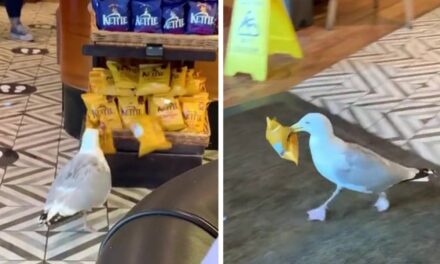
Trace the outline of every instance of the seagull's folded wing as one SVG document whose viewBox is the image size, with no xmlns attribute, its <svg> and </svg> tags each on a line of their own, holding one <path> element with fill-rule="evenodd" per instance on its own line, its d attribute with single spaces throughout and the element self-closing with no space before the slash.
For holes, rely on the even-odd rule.
<svg viewBox="0 0 440 264">
<path fill-rule="evenodd" d="M 45 211 L 55 205 L 70 214 L 89 209 L 98 204 L 102 203 L 108 193 L 110 186 L 106 183 L 102 181 L 108 173 L 105 168 L 105 164 L 102 164 L 95 156 L 82 154 L 75 157 L 61 170 L 54 182 L 49 192 L 46 203 Z"/>
<path fill-rule="evenodd" d="M 381 192 L 395 184 L 407 179 L 411 176 L 411 170 L 407 168 L 378 155 L 374 152 L 359 145 L 355 144 L 347 144 L 341 160 L 346 161 L 336 166 L 337 168 L 336 174 L 341 181 L 350 185 L 357 186 L 365 188 L 364 192 Z"/>
</svg>

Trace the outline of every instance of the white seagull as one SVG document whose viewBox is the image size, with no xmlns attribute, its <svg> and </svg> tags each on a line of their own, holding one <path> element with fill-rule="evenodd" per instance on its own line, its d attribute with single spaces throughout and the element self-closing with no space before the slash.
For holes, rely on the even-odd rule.
<svg viewBox="0 0 440 264">
<path fill-rule="evenodd" d="M 359 145 L 345 142 L 334 135 L 332 124 L 328 118 L 321 114 L 317 113 L 311 113 L 306 115 L 298 122 L 291 127 L 292 132 L 306 132 L 310 134 L 309 145 L 313 162 L 318 172 L 328 180 L 336 185 L 336 189 L 329 199 L 317 208 L 308 211 L 309 220 L 315 220 L 324 221 L 326 217 L 326 212 L 328 204 L 337 196 L 342 189 L 346 189 L 359 192 L 378 195 L 378 199 L 374 205 L 380 213 L 389 209 L 389 203 L 385 191 L 392 186 L 401 182 L 414 180 L 423 181 L 427 181 L 429 175 L 435 174 L 433 170 L 425 169 L 408 168 L 382 157 L 374 152 Z"/>
<path fill-rule="evenodd" d="M 50 225 L 58 221 L 64 217 L 71 216 L 79 212 L 83 213 L 84 226 L 85 230 L 94 231 L 87 225 L 86 212 L 95 207 L 101 206 L 106 200 L 111 188 L 111 176 L 110 169 L 99 144 L 99 131 L 96 129 L 91 129 L 87 128 L 83 135 L 80 150 L 61 170 L 55 179 L 49 191 L 44 208 L 44 211 L 40 217 L 40 224 Z"/>
</svg>

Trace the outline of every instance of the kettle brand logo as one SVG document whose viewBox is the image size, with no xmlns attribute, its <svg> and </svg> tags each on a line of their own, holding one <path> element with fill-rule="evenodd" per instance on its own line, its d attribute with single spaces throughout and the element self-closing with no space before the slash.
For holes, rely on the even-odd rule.
<svg viewBox="0 0 440 264">
<path fill-rule="evenodd" d="M 174 103 L 171 103 L 167 104 L 163 106 L 158 106 L 158 110 L 159 112 L 166 111 L 177 110 L 177 105 Z"/>
<path fill-rule="evenodd" d="M 155 17 L 151 15 L 148 9 L 150 7 L 146 7 L 144 12 L 142 15 L 138 16 L 136 16 L 136 23 L 135 21 L 136 26 L 155 26 L 159 24 L 159 20 L 158 17 Z"/>
<path fill-rule="evenodd" d="M 99 118 L 99 116 L 105 116 L 112 115 L 113 113 L 111 108 L 107 108 L 105 105 L 99 105 L 96 109 L 91 111 L 93 115 L 95 118 Z"/>
<path fill-rule="evenodd" d="M 177 16 L 175 12 L 171 11 L 170 16 L 170 18 L 166 20 L 164 27 L 166 29 L 175 29 L 184 27 L 184 19 Z"/>
<path fill-rule="evenodd" d="M 109 6 L 112 12 L 110 15 L 107 15 L 103 14 L 103 24 L 104 26 L 119 25 L 127 25 L 128 23 L 128 17 L 126 16 L 121 16 L 121 15 L 118 10 L 118 6 L 113 4 Z"/>
<path fill-rule="evenodd" d="M 122 109 L 122 114 L 128 116 L 134 116 L 141 115 L 141 113 L 140 109 L 135 108 L 137 107 L 131 106 L 129 106 L 124 109 Z"/>
<path fill-rule="evenodd" d="M 213 25 L 214 23 L 214 17 L 209 15 L 208 10 L 208 6 L 209 5 L 200 3 L 200 4 L 197 5 L 200 11 L 201 12 L 199 12 L 195 14 L 191 13 L 191 18 L 190 20 L 192 24 L 198 24 L 209 25 Z"/>
<path fill-rule="evenodd" d="M 143 78 L 151 78 L 149 77 L 158 78 L 164 76 L 164 72 L 161 71 L 156 69 L 157 68 L 154 68 L 150 71 L 152 72 L 143 72 L 142 75 Z"/>
</svg>

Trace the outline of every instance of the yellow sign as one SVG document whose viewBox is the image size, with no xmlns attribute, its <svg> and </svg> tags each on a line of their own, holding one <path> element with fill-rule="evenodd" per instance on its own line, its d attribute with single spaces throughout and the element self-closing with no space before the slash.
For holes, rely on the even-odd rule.
<svg viewBox="0 0 440 264">
<path fill-rule="evenodd" d="M 282 0 L 235 0 L 232 17 L 231 26 L 225 62 L 225 76 L 232 76 L 238 73 L 250 73 L 253 79 L 260 81 L 266 81 L 268 65 L 268 58 L 270 54 L 278 53 L 289 54 L 297 58 L 302 58 L 302 52 L 291 21 Z"/>
</svg>

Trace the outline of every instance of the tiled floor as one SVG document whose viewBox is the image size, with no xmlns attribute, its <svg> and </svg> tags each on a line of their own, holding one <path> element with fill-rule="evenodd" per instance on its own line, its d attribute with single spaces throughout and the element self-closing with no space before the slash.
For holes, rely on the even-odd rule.
<svg viewBox="0 0 440 264">
<path fill-rule="evenodd" d="M 0 147 L 12 147 L 19 155 L 19 159 L 12 165 L 0 169 L 0 263 L 58 263 L 94 263 L 101 240 L 107 231 L 134 206 L 136 202 L 151 191 L 144 189 L 113 188 L 106 207 L 96 209 L 88 215 L 88 220 L 98 233 L 83 232 L 81 219 L 77 216 L 49 229 L 36 223 L 41 210 L 49 187 L 56 174 L 57 169 L 65 164 L 76 152 L 80 142 L 65 133 L 62 127 L 61 98 L 61 87 L 59 69 L 56 59 L 56 30 L 50 26 L 55 24 L 55 11 L 58 4 L 44 3 L 26 4 L 23 15 L 23 22 L 28 25 L 37 24 L 31 30 L 37 40 L 33 43 L 23 43 L 7 40 L 8 30 L 8 23 L 4 8 L 0 7 L 0 28 L 0 85 L 7 83 L 15 83 L 26 84 L 37 88 L 36 92 L 29 95 L 12 95 L 0 93 Z M 49 54 L 23 54 L 11 52 L 16 47 L 46 49 Z M 208 153 L 209 160 L 216 159 L 216 151 Z"/>
<path fill-rule="evenodd" d="M 384 37 L 320 73 L 296 86 L 291 91 L 304 99 L 328 110 L 334 114 L 339 115 L 350 122 L 358 124 L 369 131 L 406 149 L 410 150 L 435 163 L 440 164 L 440 9 L 437 9 L 415 20 L 413 29 L 402 28 Z"/>
</svg>

